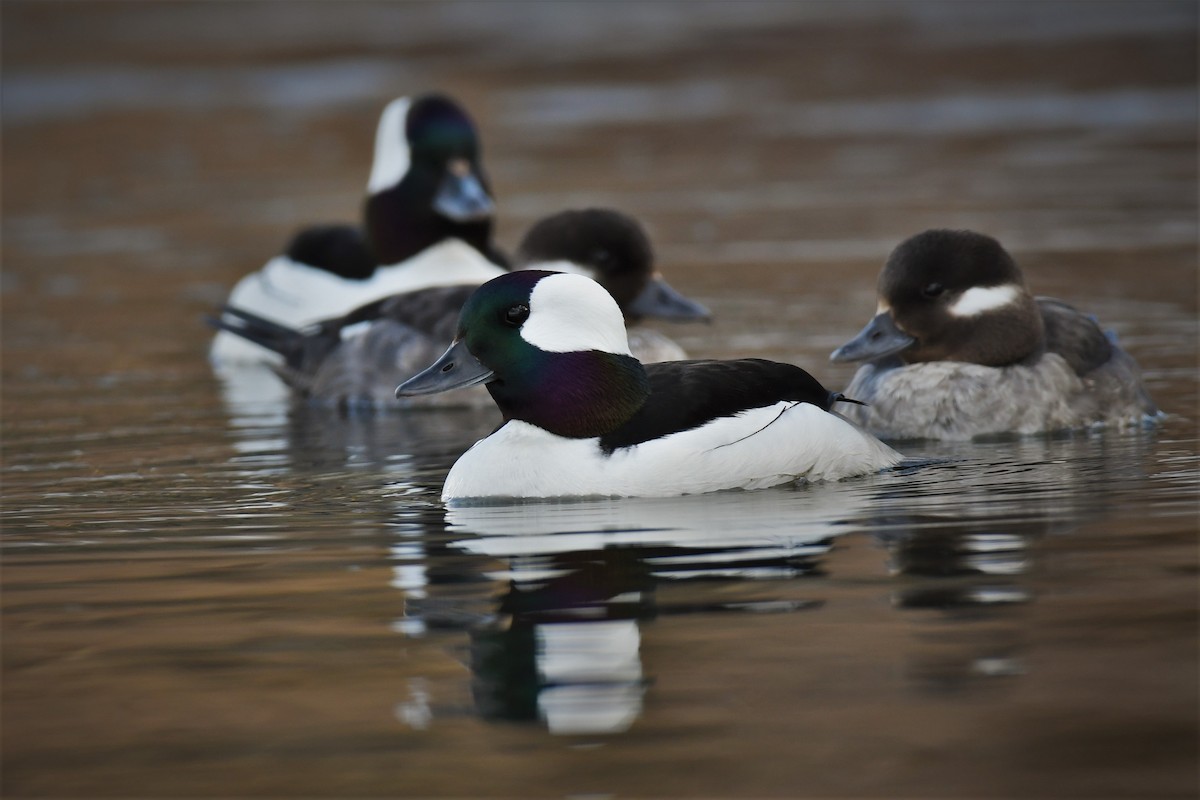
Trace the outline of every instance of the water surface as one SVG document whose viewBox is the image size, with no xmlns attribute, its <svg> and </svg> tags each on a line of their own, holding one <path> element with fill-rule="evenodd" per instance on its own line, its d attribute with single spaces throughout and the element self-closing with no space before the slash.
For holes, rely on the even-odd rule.
<svg viewBox="0 0 1200 800">
<path fill-rule="evenodd" d="M 618 15 L 589 4 L 137 4 L 5 3 L 3 290 L 3 794 L 14 797 L 313 796 L 1193 797 L 1197 791 L 1197 403 L 1196 12 L 1193 3 L 908 3 L 629 5 Z M 693 497 L 445 509 L 437 494 L 454 458 L 497 422 L 490 409 L 354 419 L 231 392 L 208 369 L 201 317 L 304 222 L 354 219 L 367 174 L 376 115 L 390 97 L 432 87 L 460 96 L 479 121 L 500 203 L 499 242 L 510 249 L 533 220 L 569 205 L 616 205 L 646 222 L 669 280 L 717 313 L 713 326 L 661 327 L 699 357 L 762 356 L 801 363 L 833 387 L 852 374 L 826 357 L 873 313 L 873 279 L 891 246 L 927 226 L 974 227 L 999 237 L 1020 260 L 1036 293 L 1065 297 L 1100 318 L 1139 361 L 1167 420 L 1157 428 L 963 444 L 907 443 L 900 448 L 923 465 L 841 483 Z"/>
</svg>

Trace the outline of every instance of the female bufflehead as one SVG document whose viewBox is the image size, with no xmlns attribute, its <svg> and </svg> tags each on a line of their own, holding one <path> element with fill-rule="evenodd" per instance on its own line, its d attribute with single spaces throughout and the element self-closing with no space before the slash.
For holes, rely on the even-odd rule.
<svg viewBox="0 0 1200 800">
<path fill-rule="evenodd" d="M 384 109 L 377 131 L 374 160 L 364 208 L 364 227 L 332 225 L 304 229 L 291 241 L 285 253 L 269 261 L 262 269 L 243 278 L 232 291 L 226 304 L 275 323 L 295 328 L 335 316 L 387 295 L 430 287 L 480 283 L 502 273 L 506 261 L 491 241 L 494 206 L 480 162 L 480 148 L 476 128 L 463 109 L 448 97 L 433 94 L 395 100 Z M 210 350 L 210 359 L 217 365 L 278 361 L 274 355 L 242 337 L 219 331 Z"/>
<path fill-rule="evenodd" d="M 897 464 L 900 455 L 828 409 L 843 396 L 830 393 L 799 367 L 754 359 L 727 361 L 682 361 L 643 365 L 630 354 L 620 307 L 598 284 L 580 275 L 529 269 L 492 279 L 477 290 L 463 308 L 455 341 L 438 361 L 397 388 L 397 396 L 421 395 L 484 383 L 506 420 L 495 432 L 470 448 L 451 468 L 442 493 L 442 500 L 600 496 L 669 496 L 732 489 L 762 488 L 802 479 L 835 479 L 875 472 Z"/>
<path fill-rule="evenodd" d="M 882 437 L 894 439 L 922 438 L 956 440 L 996 434 L 1031 434 L 1106 424 L 1131 424 L 1159 415 L 1145 389 L 1135 361 L 1108 338 L 1094 320 L 1060 301 L 1030 296 L 1016 263 L 995 239 L 972 231 L 929 230 L 904 241 L 891 253 L 878 280 L 879 308 L 877 315 L 857 336 L 830 355 L 835 362 L 865 361 L 846 391 L 868 405 L 848 409 L 846 415 Z"/>
<path fill-rule="evenodd" d="M 342 315 L 301 329 L 281 325 L 239 308 L 227 306 L 214 324 L 284 357 L 278 373 L 297 393 L 320 405 L 359 409 L 413 405 L 413 401 L 398 402 L 394 387 L 442 354 L 454 337 L 461 308 L 478 284 L 423 289 L 389 296 Z M 650 244 L 639 224 L 622 213 L 605 209 L 561 212 L 537 223 L 521 242 L 517 256 L 522 268 L 549 266 L 593 277 L 615 297 L 628 320 L 651 316 L 674 319 L 708 319 L 708 309 L 676 292 L 654 270 Z M 682 349 L 664 336 L 652 334 L 643 338 L 633 353 L 644 362 L 684 357 Z M 491 403 L 484 390 L 415 401 L 419 404 L 462 405 Z"/>
</svg>

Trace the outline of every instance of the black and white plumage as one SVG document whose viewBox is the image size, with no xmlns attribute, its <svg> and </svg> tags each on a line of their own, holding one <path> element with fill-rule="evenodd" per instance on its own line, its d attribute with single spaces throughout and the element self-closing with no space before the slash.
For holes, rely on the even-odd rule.
<svg viewBox="0 0 1200 800">
<path fill-rule="evenodd" d="M 406 291 L 365 305 L 344 315 L 301 328 L 283 326 L 240 308 L 229 306 L 213 324 L 282 356 L 276 370 L 297 395 L 319 405 L 358 409 L 386 409 L 415 404 L 486 405 L 491 401 L 482 390 L 401 402 L 394 397 L 394 388 L 442 353 L 451 342 L 463 303 L 478 284 Z M 653 315 L 673 319 L 707 319 L 707 309 L 675 291 L 654 270 L 650 244 L 638 223 L 627 216 L 613 210 L 591 209 L 558 213 L 532 226 L 517 252 L 524 268 L 547 264 L 592 277 L 621 300 L 624 314 L 631 320 Z M 662 335 L 644 337 L 635 353 L 642 361 L 684 356 L 682 349 Z"/>
<path fill-rule="evenodd" d="M 465 111 L 447 96 L 434 94 L 399 99 L 389 104 L 381 116 L 376 137 L 375 155 L 363 211 L 363 227 L 338 224 L 307 227 L 296 234 L 283 253 L 241 280 L 231 292 L 225 304 L 274 323 L 299 328 L 319 320 L 329 319 L 388 295 L 431 287 L 480 283 L 503 272 L 506 260 L 492 242 L 493 201 L 482 166 L 477 130 Z M 279 361 L 273 354 L 243 338 L 224 331 L 218 333 L 210 349 L 210 360 L 218 366 Z"/>
<path fill-rule="evenodd" d="M 465 304 L 454 344 L 432 366 L 397 388 L 400 396 L 422 395 L 484 383 L 506 421 L 498 430 L 475 445 L 457 461 L 447 477 L 442 496 L 447 501 L 595 496 L 666 496 L 723 490 L 763 488 L 793 481 L 837 479 L 881 470 L 897 463 L 901 456 L 829 409 L 839 398 L 798 367 L 751 359 L 726 362 L 701 361 L 643 365 L 630 354 L 621 311 L 610 295 L 579 275 L 533 270 L 511 273 L 483 284 Z"/>
<path fill-rule="evenodd" d="M 1060 300 L 1032 296 L 1016 263 L 995 239 L 970 231 L 930 230 L 906 240 L 892 252 L 879 278 L 879 312 L 863 331 L 832 354 L 833 361 L 866 361 L 845 391 L 867 404 L 847 411 L 848 416 L 884 438 L 958 440 L 1000 434 L 1032 434 L 1105 425 L 1122 426 L 1155 420 L 1160 414 L 1143 385 L 1136 362 L 1108 337 L 1095 320 Z"/>
</svg>

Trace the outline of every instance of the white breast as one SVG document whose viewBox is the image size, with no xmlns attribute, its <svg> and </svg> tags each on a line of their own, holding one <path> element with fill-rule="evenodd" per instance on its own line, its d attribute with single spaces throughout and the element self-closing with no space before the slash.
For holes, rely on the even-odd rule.
<svg viewBox="0 0 1200 800">
<path fill-rule="evenodd" d="M 758 489 L 798 480 L 831 480 L 878 471 L 899 462 L 900 455 L 838 416 L 804 403 L 782 403 L 714 421 L 706 425 L 603 455 L 594 439 L 565 439 L 523 422 L 511 422 L 467 451 L 451 469 L 442 494 L 443 500 L 490 497 L 669 496 L 733 489 Z"/>
</svg>

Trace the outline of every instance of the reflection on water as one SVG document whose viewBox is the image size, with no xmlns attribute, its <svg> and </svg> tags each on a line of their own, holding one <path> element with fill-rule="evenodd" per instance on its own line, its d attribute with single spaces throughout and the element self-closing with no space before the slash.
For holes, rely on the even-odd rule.
<svg viewBox="0 0 1200 800">
<path fill-rule="evenodd" d="M 784 611 L 810 605 L 742 591 L 740 582 L 782 581 L 817 572 L 839 516 L 833 509 L 791 508 L 797 516 L 738 492 L 698 504 L 669 501 L 550 503 L 450 510 L 447 515 L 448 531 L 475 535 L 452 543 L 452 548 L 502 561 L 505 567 L 487 574 L 507 585 L 494 618 L 471 632 L 475 698 L 484 717 L 506 719 L 543 719 L 553 733 L 620 732 L 631 726 L 641 710 L 644 681 L 640 657 L 641 623 L 666 615 L 726 611 Z M 689 588 L 686 599 L 677 599 L 664 583 L 739 584 L 737 591 L 727 588 L 721 598 L 705 599 L 702 588 Z"/>
<path fill-rule="evenodd" d="M 395 588 L 405 593 L 404 611 L 392 628 L 407 638 L 457 630 L 468 635 L 474 702 L 485 720 L 541 720 L 551 732 L 577 735 L 626 731 L 640 715 L 646 693 L 672 677 L 648 674 L 639 657 L 642 643 L 665 618 L 691 614 L 820 612 L 847 577 L 828 563 L 833 548 L 870 546 L 881 571 L 895 579 L 890 601 L 897 612 L 930 611 L 988 621 L 984 632 L 968 626 L 961 644 L 942 642 L 943 656 L 924 654 L 911 672 L 920 685 L 945 687 L 976 679 L 1015 676 L 1025 672 L 1017 634 L 997 622 L 1036 596 L 1026 580 L 1042 538 L 1070 532 L 1101 511 L 1113 484 L 1146 479 L 1137 467 L 1156 435 L 1153 431 L 1107 443 L 1115 452 L 1097 451 L 1098 437 L 1022 440 L 993 445 L 982 460 L 978 451 L 955 445 L 931 445 L 933 457 L 892 473 L 839 483 L 755 492 L 730 492 L 697 497 L 519 503 L 490 507 L 455 507 L 415 525 L 404 501 L 399 503 L 398 543 L 391 546 Z"/>
<path fill-rule="evenodd" d="M 0 795 L 16 797 L 315 796 L 1179 797 L 1196 795 L 1197 615 L 1196 15 L 1193 1 L 738 3 L 568 3 L 58 4 L 4 3 L 4 227 L 0 549 L 0 700 L 4 710 Z M 842 483 L 677 499 L 534 504 L 446 510 L 436 498 L 454 458 L 498 422 L 493 408 L 345 418 L 290 403 L 272 373 L 222 382 L 205 363 L 211 332 L 199 321 L 302 224 L 356 218 L 379 108 L 396 95 L 434 88 L 459 96 L 479 122 L 499 203 L 497 241 L 510 249 L 533 220 L 568 207 L 608 204 L 640 217 L 677 285 L 715 310 L 717 322 L 670 332 L 698 357 L 763 356 L 802 364 L 833 388 L 851 377 L 826 356 L 861 325 L 883 257 L 900 240 L 926 227 L 977 227 L 1007 243 L 1038 293 L 1064 297 L 1117 331 L 1168 417 L 1157 431 L 902 447 L 912 467 Z"/>
</svg>

